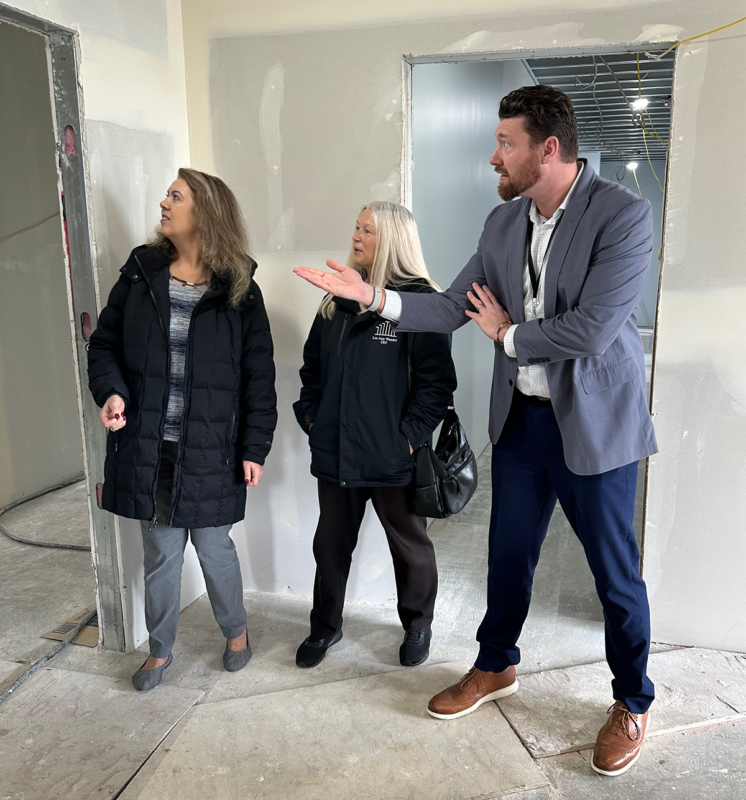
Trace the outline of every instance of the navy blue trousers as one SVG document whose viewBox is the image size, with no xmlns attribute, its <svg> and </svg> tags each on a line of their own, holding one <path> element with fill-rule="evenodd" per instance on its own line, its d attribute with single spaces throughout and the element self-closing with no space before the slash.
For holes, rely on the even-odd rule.
<svg viewBox="0 0 746 800">
<path fill-rule="evenodd" d="M 476 635 L 481 648 L 476 664 L 479 669 L 498 672 L 520 662 L 520 651 L 516 644 L 529 609 L 534 573 L 557 499 L 585 551 L 604 612 L 606 655 L 613 677 L 612 686 L 614 699 L 623 701 L 633 713 L 645 713 L 654 698 L 654 686 L 646 674 L 650 637 L 650 621 L 646 587 L 639 573 L 639 554 L 633 527 L 638 462 L 596 475 L 583 476 L 572 473 L 565 463 L 562 439 L 550 402 L 529 398 L 516 391 L 508 418 L 492 455 L 492 505 L 489 537 L 488 609 Z"/>
</svg>

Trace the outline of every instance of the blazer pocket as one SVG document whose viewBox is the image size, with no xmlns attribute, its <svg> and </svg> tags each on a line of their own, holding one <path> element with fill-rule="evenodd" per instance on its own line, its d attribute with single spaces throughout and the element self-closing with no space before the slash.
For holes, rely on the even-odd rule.
<svg viewBox="0 0 746 800">
<path fill-rule="evenodd" d="M 591 394 L 606 390 L 618 385 L 634 380 L 637 372 L 634 356 L 613 364 L 580 374 L 580 378 L 585 392 Z"/>
</svg>

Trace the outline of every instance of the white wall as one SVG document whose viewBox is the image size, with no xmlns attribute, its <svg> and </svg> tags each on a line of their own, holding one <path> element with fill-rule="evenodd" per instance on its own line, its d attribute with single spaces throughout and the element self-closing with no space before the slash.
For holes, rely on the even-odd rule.
<svg viewBox="0 0 746 800">
<path fill-rule="evenodd" d="M 400 195 L 403 132 L 402 97 L 402 54 L 471 53 L 651 42 L 694 36 L 742 16 L 742 3 L 732 0 L 695 4 L 638 0 L 503 0 L 499 3 L 467 0 L 456 7 L 444 0 L 383 1 L 377 4 L 278 2 L 269 4 L 239 0 L 183 0 L 192 163 L 198 168 L 217 169 L 240 194 L 252 231 L 277 343 L 281 396 L 279 442 L 269 461 L 262 510 L 277 496 L 284 504 L 255 516 L 252 526 L 258 544 L 252 569 L 278 590 L 311 591 L 310 537 L 315 519 L 315 497 L 300 433 L 293 428 L 289 405 L 296 393 L 300 348 L 319 296 L 290 275 L 289 267 L 298 263 L 322 264 L 322 256 L 344 252 L 358 206 L 375 195 L 397 199 Z M 746 186 L 734 160 L 746 122 L 746 108 L 732 99 L 743 94 L 746 40 L 740 27 L 685 45 L 680 50 L 674 95 L 674 119 L 654 407 L 662 454 L 652 460 L 648 495 L 646 561 L 656 637 L 746 649 L 743 523 L 746 516 L 746 365 L 744 315 L 728 312 L 746 292 L 742 263 L 742 226 L 733 223 L 746 198 Z M 360 554 L 373 560 L 363 594 L 385 598 L 393 585 L 389 571 L 374 577 L 388 559 L 379 541 Z"/>
<path fill-rule="evenodd" d="M 653 385 L 653 412 L 662 454 L 651 459 L 645 554 L 646 576 L 653 598 L 653 622 L 661 640 L 742 651 L 746 650 L 746 584 L 743 567 L 746 558 L 746 317 L 741 310 L 746 297 L 746 272 L 744 268 L 745 227 L 737 222 L 746 203 L 746 189 L 740 157 L 746 120 L 746 108 L 732 99 L 746 95 L 746 29 L 741 25 L 715 43 L 693 43 L 679 59 L 674 79 L 674 102 L 662 276 Z M 743 5 L 730 3 L 727 15 L 731 19 L 743 16 Z"/>
<path fill-rule="evenodd" d="M 494 130 L 497 126 L 497 109 L 503 96 L 516 88 L 534 83 L 525 68 L 519 61 L 416 64 L 412 66 L 412 209 L 417 222 L 425 258 L 432 276 L 445 289 L 457 271 L 465 265 L 474 252 L 487 216 L 502 201 L 497 194 L 497 179 L 489 160 L 495 146 Z M 494 345 L 476 325 L 469 324 L 454 333 L 452 351 L 460 385 L 455 396 L 457 410 L 474 452 L 481 452 L 488 444 L 488 413 L 492 379 L 490 365 L 494 358 Z"/>
<path fill-rule="evenodd" d="M 0 507 L 83 475 L 83 457 L 66 284 L 66 271 L 57 177 L 56 154 L 45 44 L 43 37 L 0 22 L 0 223 L 0 440 Z"/>
<path fill-rule="evenodd" d="M 620 161 L 603 162 L 600 173 L 606 179 L 621 183 L 627 188 L 651 202 L 653 213 L 653 232 L 654 236 L 650 270 L 643 292 L 638 313 L 638 326 L 643 327 L 654 327 L 660 276 L 660 261 L 659 257 L 662 240 L 664 195 L 656 180 L 656 176 L 665 190 L 666 166 L 665 161 L 653 161 L 652 165 L 646 160 L 640 160 L 637 172 L 637 180 L 639 187 L 635 181 L 635 176 L 631 170 L 626 170 L 626 175 L 620 171 L 626 162 Z M 616 174 L 623 174 L 623 179 L 618 182 Z"/>
<path fill-rule="evenodd" d="M 158 203 L 173 179 L 178 167 L 189 163 L 189 147 L 181 5 L 179 0 L 46 0 L 12 0 L 5 4 L 78 32 L 81 58 L 79 78 L 82 90 L 91 233 L 101 299 L 104 303 L 131 248 L 147 240 L 159 219 Z M 142 604 L 142 554 L 139 524 L 123 519 L 119 527 L 121 555 L 126 602 L 126 635 L 128 648 L 138 644 L 146 637 Z M 182 605 L 191 602 L 205 590 L 192 547 L 186 558 Z"/>
</svg>

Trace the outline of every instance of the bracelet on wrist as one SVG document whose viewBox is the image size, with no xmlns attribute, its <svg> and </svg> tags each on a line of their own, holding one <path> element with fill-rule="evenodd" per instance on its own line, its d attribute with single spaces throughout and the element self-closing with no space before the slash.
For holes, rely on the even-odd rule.
<svg viewBox="0 0 746 800">
<path fill-rule="evenodd" d="M 381 303 L 383 292 L 380 287 L 372 287 L 374 292 L 373 297 L 370 303 L 364 306 L 366 310 L 371 311 L 378 311 Z"/>
<path fill-rule="evenodd" d="M 511 321 L 507 321 L 500 324 L 497 329 L 495 339 L 498 343 L 502 345 L 503 343 L 499 338 L 500 332 L 505 328 L 511 327 L 513 323 Z"/>
</svg>

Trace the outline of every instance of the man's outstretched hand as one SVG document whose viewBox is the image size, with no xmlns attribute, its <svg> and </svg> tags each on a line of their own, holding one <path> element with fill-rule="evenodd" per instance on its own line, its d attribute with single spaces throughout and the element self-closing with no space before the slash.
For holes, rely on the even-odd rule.
<svg viewBox="0 0 746 800">
<path fill-rule="evenodd" d="M 360 303 L 365 306 L 373 302 L 374 290 L 370 285 L 364 282 L 360 274 L 355 270 L 329 258 L 325 264 L 335 271 L 331 272 L 305 267 L 299 267 L 292 270 L 298 275 L 314 285 L 333 295 Z"/>
</svg>

